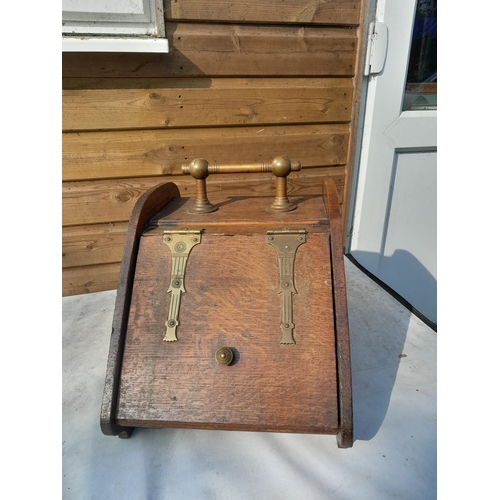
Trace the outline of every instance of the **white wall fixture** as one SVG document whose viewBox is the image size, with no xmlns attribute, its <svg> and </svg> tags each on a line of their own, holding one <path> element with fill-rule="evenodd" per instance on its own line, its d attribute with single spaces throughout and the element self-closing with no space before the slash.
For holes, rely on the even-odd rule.
<svg viewBox="0 0 500 500">
<path fill-rule="evenodd" d="M 364 74 L 366 76 L 379 73 L 383 70 L 388 48 L 388 28 L 384 23 L 378 22 L 371 22 L 369 28 L 369 36 L 367 46 Z"/>
</svg>

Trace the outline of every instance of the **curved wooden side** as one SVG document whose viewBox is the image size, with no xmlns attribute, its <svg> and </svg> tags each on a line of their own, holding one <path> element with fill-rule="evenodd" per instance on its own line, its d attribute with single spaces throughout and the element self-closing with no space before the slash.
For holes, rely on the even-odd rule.
<svg viewBox="0 0 500 500">
<path fill-rule="evenodd" d="M 340 448 L 348 448 L 353 446 L 353 420 L 352 397 L 352 387 L 350 345 L 344 261 L 343 250 L 341 217 L 337 191 L 334 181 L 327 177 L 323 182 L 323 197 L 330 223 L 330 232 L 334 310 L 334 317 L 336 336 L 338 389 L 339 405 L 339 431 L 337 435 L 337 443 Z"/>
<path fill-rule="evenodd" d="M 115 418 L 118 390 L 131 296 L 140 236 L 147 226 L 149 220 L 155 215 L 173 199 L 180 196 L 178 187 L 174 183 L 170 182 L 153 187 L 142 195 L 136 203 L 130 218 L 120 271 L 115 306 L 107 367 L 100 419 L 101 430 L 106 435 L 117 435 L 121 438 L 128 438 L 132 432 L 133 428 L 120 426 L 116 422 Z"/>
</svg>

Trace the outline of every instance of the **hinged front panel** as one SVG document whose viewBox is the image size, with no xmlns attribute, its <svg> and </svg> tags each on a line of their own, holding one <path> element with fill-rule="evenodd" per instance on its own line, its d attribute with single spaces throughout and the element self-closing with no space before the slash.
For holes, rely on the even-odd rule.
<svg viewBox="0 0 500 500">
<path fill-rule="evenodd" d="M 145 233 L 141 238 L 133 288 L 118 399 L 117 422 L 123 425 L 162 427 L 185 427 L 327 433 L 336 433 L 338 428 L 337 382 L 329 233 L 327 227 L 301 227 L 304 232 L 295 234 L 304 238 L 294 246 L 293 278 L 293 344 L 282 344 L 284 293 L 279 293 L 283 283 L 276 248 L 269 244 L 267 230 L 276 230 L 276 225 L 221 232 L 209 228 L 202 232 L 202 242 L 192 247 L 184 271 L 182 299 L 178 308 L 177 342 L 163 342 L 172 296 L 169 290 L 172 274 L 173 254 L 164 242 L 162 228 Z"/>
</svg>

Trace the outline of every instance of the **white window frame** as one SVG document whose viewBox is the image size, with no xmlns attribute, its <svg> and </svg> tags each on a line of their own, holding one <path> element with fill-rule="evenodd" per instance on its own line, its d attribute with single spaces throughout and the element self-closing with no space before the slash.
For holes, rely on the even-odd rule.
<svg viewBox="0 0 500 500">
<path fill-rule="evenodd" d="M 94 51 L 115 52 L 168 52 L 168 42 L 165 35 L 163 0 L 62 0 L 62 51 L 79 51 L 90 52 Z"/>
</svg>

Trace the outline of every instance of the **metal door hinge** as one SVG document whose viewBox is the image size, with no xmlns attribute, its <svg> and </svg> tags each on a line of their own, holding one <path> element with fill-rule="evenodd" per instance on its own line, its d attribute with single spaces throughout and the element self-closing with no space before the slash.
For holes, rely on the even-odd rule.
<svg viewBox="0 0 500 500">
<path fill-rule="evenodd" d="M 386 58 L 388 47 L 388 29 L 387 25 L 381 22 L 371 22 L 369 28 L 368 40 L 366 52 L 366 56 L 364 74 L 366 76 L 379 73 L 383 70 Z"/>
<path fill-rule="evenodd" d="M 284 228 L 279 230 L 268 230 L 266 233 L 266 242 L 275 248 L 278 258 L 279 286 L 278 293 L 282 295 L 281 304 L 281 320 L 280 324 L 281 334 L 280 344 L 296 344 L 293 335 L 295 324 L 293 321 L 293 308 L 292 295 L 297 293 L 294 284 L 294 264 L 296 252 L 298 247 L 306 242 L 306 233 L 305 229 L 294 229 Z"/>
<path fill-rule="evenodd" d="M 192 248 L 201 242 L 201 230 L 165 230 L 163 236 L 163 241 L 170 249 L 172 256 L 172 262 L 170 286 L 167 292 L 171 294 L 168 318 L 165 325 L 166 332 L 163 340 L 167 342 L 178 341 L 176 331 L 179 324 L 179 316 L 181 296 L 185 292 L 184 283 L 187 261 Z"/>
</svg>

